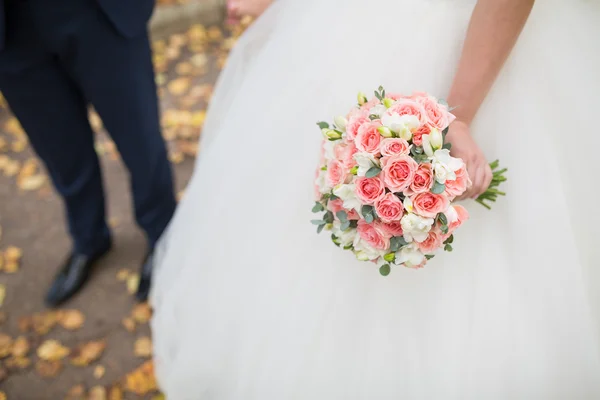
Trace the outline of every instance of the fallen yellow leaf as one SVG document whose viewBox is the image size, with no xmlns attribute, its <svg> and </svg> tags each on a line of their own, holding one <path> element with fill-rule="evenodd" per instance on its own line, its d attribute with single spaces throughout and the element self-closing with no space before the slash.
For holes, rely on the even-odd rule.
<svg viewBox="0 0 600 400">
<path fill-rule="evenodd" d="M 206 29 L 203 25 L 199 24 L 194 24 L 196 25 L 191 26 L 187 33 L 188 38 L 192 41 L 202 42 L 203 41 L 207 40 L 208 35 Z"/>
<path fill-rule="evenodd" d="M 50 361 L 57 361 L 62 359 L 70 353 L 69 349 L 56 340 L 47 340 L 38 347 L 37 352 L 38 357 L 43 360 Z"/>
<path fill-rule="evenodd" d="M 210 41 L 217 42 L 223 39 L 223 34 L 221 30 L 218 26 L 213 26 L 208 29 L 208 38 Z"/>
<path fill-rule="evenodd" d="M 23 165 L 19 173 L 18 178 L 20 180 L 36 174 L 38 166 L 37 161 L 33 158 L 29 158 Z"/>
<path fill-rule="evenodd" d="M 40 188 L 45 184 L 47 179 L 45 175 L 41 174 L 37 174 L 39 175 L 30 176 L 20 181 L 18 185 L 21 190 L 27 191 L 31 191 L 36 190 Z"/>
<path fill-rule="evenodd" d="M 2 137 L 0 137 L 0 151 L 5 151 L 8 147 L 8 142 Z"/>
<path fill-rule="evenodd" d="M 106 389 L 102 386 L 94 386 L 89 391 L 87 400 L 107 400 L 107 393 Z"/>
<path fill-rule="evenodd" d="M 150 319 L 152 315 L 152 311 L 150 305 L 146 302 L 137 304 L 133 307 L 131 315 L 135 321 L 141 324 L 147 323 Z"/>
<path fill-rule="evenodd" d="M 4 252 L 4 257 L 7 262 L 16 262 L 20 261 L 21 258 L 23 253 L 21 249 L 14 246 L 9 246 Z"/>
<path fill-rule="evenodd" d="M 0 325 L 4 324 L 5 321 L 6 323 L 7 317 L 7 313 L 2 311 L 0 311 Z M 2 304 L 0 302 L 0 308 Z"/>
<path fill-rule="evenodd" d="M 151 400 L 166 400 L 166 398 L 164 394 L 160 393 L 155 395 L 154 395 Z"/>
<path fill-rule="evenodd" d="M 199 111 L 194 113 L 192 118 L 191 125 L 196 128 L 201 128 L 203 125 L 205 120 L 206 112 L 204 111 Z"/>
<path fill-rule="evenodd" d="M 7 400 L 7 396 L 6 396 L 5 392 L 1 391 L 0 392 L 0 400 Z"/>
<path fill-rule="evenodd" d="M 12 348 L 12 353 L 13 357 L 17 358 L 21 357 L 25 357 L 28 353 L 30 349 L 30 344 L 27 338 L 23 336 L 19 336 L 14 342 Z"/>
<path fill-rule="evenodd" d="M 85 320 L 85 316 L 81 311 L 77 310 L 66 310 L 61 313 L 59 320 L 60 325 L 64 328 L 68 330 L 75 330 L 80 329 L 83 325 Z"/>
<path fill-rule="evenodd" d="M 20 165 L 19 161 L 15 160 L 9 160 L 9 161 L 5 166 L 3 169 L 4 171 L 5 176 L 10 177 L 16 176 L 20 169 Z"/>
<path fill-rule="evenodd" d="M 122 321 L 122 323 L 125 328 L 128 332 L 132 332 L 135 330 L 136 326 L 135 321 L 131 318 L 124 318 Z"/>
<path fill-rule="evenodd" d="M 109 390 L 108 396 L 108 400 L 123 400 L 123 396 L 124 397 L 122 388 L 118 385 L 113 385 Z"/>
<path fill-rule="evenodd" d="M 128 276 L 126 283 L 128 293 L 132 295 L 135 294 L 138 288 L 140 279 L 139 274 L 133 274 L 133 273 Z"/>
<path fill-rule="evenodd" d="M 1 366 L 0 367 L 0 383 L 1 383 L 8 378 L 9 373 L 7 369 Z"/>
<path fill-rule="evenodd" d="M 192 65 L 197 68 L 203 68 L 207 66 L 208 62 L 208 58 L 205 54 L 201 53 L 193 55 L 190 60 Z"/>
<path fill-rule="evenodd" d="M 86 366 L 100 358 L 106 347 L 106 343 L 103 339 L 98 341 L 92 341 L 81 345 L 76 348 L 73 352 L 70 358 L 71 364 L 78 366 Z"/>
<path fill-rule="evenodd" d="M 176 65 L 175 69 L 177 74 L 180 75 L 187 75 L 191 74 L 193 70 L 193 66 L 191 63 L 187 62 L 181 62 Z"/>
<path fill-rule="evenodd" d="M 4 265 L 3 269 L 5 273 L 11 274 L 16 273 L 19 269 L 19 264 L 15 262 L 8 262 Z"/>
<path fill-rule="evenodd" d="M 178 151 L 173 151 L 169 156 L 169 160 L 174 164 L 179 164 L 184 161 L 185 156 L 184 155 L 182 152 Z"/>
<path fill-rule="evenodd" d="M 34 314 L 31 318 L 31 324 L 35 332 L 39 335 L 44 335 L 48 333 L 58 322 L 58 313 L 55 311 L 50 311 Z M 26 321 L 23 321 L 23 325 L 25 325 Z M 20 324 L 21 327 L 21 321 Z"/>
<path fill-rule="evenodd" d="M 191 82 L 189 78 L 185 77 L 182 77 L 175 79 L 168 83 L 167 88 L 170 94 L 177 96 L 183 95 L 184 93 L 188 91 Z"/>
<path fill-rule="evenodd" d="M 152 361 L 147 361 L 138 368 L 127 375 L 125 384 L 126 390 L 139 395 L 144 395 L 157 390 L 157 384 L 154 375 L 153 366 Z"/>
<path fill-rule="evenodd" d="M 69 391 L 66 396 L 65 400 L 85 400 L 85 388 L 83 384 L 78 384 L 80 385 L 73 386 Z"/>
<path fill-rule="evenodd" d="M 152 343 L 149 337 L 141 337 L 136 340 L 134 344 L 134 354 L 138 357 L 150 357 L 152 354 Z"/>
<path fill-rule="evenodd" d="M 29 358 L 25 357 L 13 357 L 15 356 L 7 358 L 4 362 L 5 366 L 10 369 L 13 370 L 20 370 L 28 368 L 31 364 L 31 360 Z"/>
<path fill-rule="evenodd" d="M 11 134 L 16 137 L 24 135 L 24 131 L 21 125 L 18 120 L 14 117 L 10 117 L 6 122 L 4 128 L 5 131 Z"/>
<path fill-rule="evenodd" d="M 181 47 L 185 45 L 187 41 L 187 37 L 183 34 L 173 34 L 169 39 L 169 45 L 173 47 Z"/>
<path fill-rule="evenodd" d="M 12 350 L 13 340 L 11 337 L 6 334 L 2 333 L 0 333 L 0 359 L 6 357 L 11 354 Z"/>
<path fill-rule="evenodd" d="M 63 366 L 61 361 L 52 361 L 38 360 L 35 366 L 36 370 L 40 376 L 49 378 L 56 377 L 62 370 Z"/>
<path fill-rule="evenodd" d="M 4 285 L 2 284 L 0 284 L 0 307 L 2 306 L 6 296 L 6 289 Z"/>
<path fill-rule="evenodd" d="M 122 282 L 128 280 L 126 279 L 130 276 L 131 272 L 129 269 L 123 268 L 118 271 L 116 276 L 117 280 Z"/>
<path fill-rule="evenodd" d="M 93 375 L 96 379 L 100 379 L 104 376 L 105 372 L 105 367 L 101 365 L 97 365 L 94 369 Z"/>
<path fill-rule="evenodd" d="M 24 136 L 11 144 L 11 150 L 16 153 L 20 153 L 24 151 L 27 147 L 28 146 L 28 142 Z"/>
</svg>

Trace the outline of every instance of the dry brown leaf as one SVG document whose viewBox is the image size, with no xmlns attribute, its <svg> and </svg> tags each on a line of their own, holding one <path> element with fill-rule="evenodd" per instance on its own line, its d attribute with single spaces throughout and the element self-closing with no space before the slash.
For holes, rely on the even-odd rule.
<svg viewBox="0 0 600 400">
<path fill-rule="evenodd" d="M 79 384 L 77 385 L 72 387 L 67 394 L 65 400 L 85 400 L 85 388 L 83 384 Z"/>
<path fill-rule="evenodd" d="M 191 83 L 190 79 L 186 77 L 181 77 L 171 81 L 167 85 L 168 90 L 171 95 L 178 96 L 182 95 L 188 91 Z"/>
<path fill-rule="evenodd" d="M 31 364 L 31 360 L 29 358 L 25 357 L 10 357 L 5 360 L 5 363 L 6 367 L 12 370 L 20 370 L 28 368 Z"/>
<path fill-rule="evenodd" d="M 44 335 L 48 333 L 58 322 L 58 313 L 55 311 L 49 311 L 47 312 L 37 313 L 32 316 L 32 326 L 34 331 L 39 335 Z"/>
<path fill-rule="evenodd" d="M 3 268 L 3 271 L 9 274 L 12 274 L 18 272 L 19 268 L 19 264 L 15 262 L 6 262 Z"/>
<path fill-rule="evenodd" d="M 12 354 L 14 358 L 24 357 L 29 353 L 30 349 L 30 344 L 27 338 L 23 336 L 19 336 L 14 342 L 12 348 Z"/>
<path fill-rule="evenodd" d="M 129 318 L 125 318 L 122 320 L 122 324 L 128 332 L 132 332 L 135 331 L 136 326 L 135 321 L 131 318 L 127 317 Z"/>
<path fill-rule="evenodd" d="M 62 371 L 63 365 L 61 361 L 52 361 L 38 360 L 35 366 L 36 370 L 40 376 L 44 377 L 51 378 L 55 377 Z"/>
<path fill-rule="evenodd" d="M 77 310 L 64 310 L 60 316 L 59 322 L 62 327 L 66 329 L 71 331 L 79 329 L 83 326 L 85 320 L 85 316 L 81 311 Z"/>
<path fill-rule="evenodd" d="M 2 306 L 6 296 L 6 290 L 5 285 L 1 284 L 0 285 L 0 307 Z"/>
<path fill-rule="evenodd" d="M 138 273 L 133 273 L 128 276 L 126 283 L 128 293 L 132 295 L 135 294 L 138 288 L 139 284 L 140 277 Z"/>
<path fill-rule="evenodd" d="M 102 386 L 95 386 L 90 389 L 90 390 L 88 394 L 87 400 L 107 400 L 107 393 L 106 389 Z"/>
<path fill-rule="evenodd" d="M 21 332 L 25 333 L 31 331 L 33 327 L 33 320 L 31 316 L 23 316 L 18 318 L 18 327 Z"/>
<path fill-rule="evenodd" d="M 98 340 L 85 343 L 75 348 L 70 358 L 71 364 L 78 366 L 86 366 L 100 358 L 106 347 L 106 342 L 103 340 Z"/>
<path fill-rule="evenodd" d="M 41 174 L 37 174 L 39 175 L 30 176 L 20 181 L 18 185 L 21 190 L 27 191 L 31 191 L 36 190 L 40 188 L 45 184 L 47 179 L 45 175 Z"/>
<path fill-rule="evenodd" d="M 157 390 L 157 384 L 155 379 L 152 361 L 147 361 L 138 368 L 127 375 L 125 384 L 126 390 L 139 395 L 144 395 Z"/>
<path fill-rule="evenodd" d="M 2 333 L 0 333 L 0 358 L 2 358 L 6 357 L 11 354 L 12 350 L 13 340 L 11 337 L 6 334 Z"/>
<path fill-rule="evenodd" d="M 0 400 L 7 400 L 7 395 L 4 393 L 6 392 L 0 391 Z"/>
<path fill-rule="evenodd" d="M 14 246 L 9 246 L 4 252 L 4 257 L 7 262 L 18 262 L 21 258 L 23 253 L 21 249 Z"/>
<path fill-rule="evenodd" d="M 152 354 L 152 342 L 150 338 L 148 337 L 141 337 L 136 340 L 134 344 L 134 354 L 138 357 L 150 357 Z"/>
<path fill-rule="evenodd" d="M 189 75 L 193 72 L 193 68 L 194 69 L 192 64 L 188 62 L 181 62 L 176 65 L 175 69 L 177 74 L 180 75 Z"/>
<path fill-rule="evenodd" d="M 59 341 L 55 340 L 47 340 L 38 347 L 37 352 L 38 357 L 43 360 L 50 361 L 56 361 L 60 360 L 69 355 L 70 351 L 67 347 L 63 346 Z"/>
<path fill-rule="evenodd" d="M 150 305 L 146 302 L 137 304 L 133 307 L 131 315 L 135 321 L 141 324 L 147 323 L 150 319 L 152 315 L 152 311 Z"/>
<path fill-rule="evenodd" d="M 127 279 L 131 273 L 132 272 L 128 269 L 124 268 L 118 271 L 116 275 L 117 280 L 122 282 L 127 280 Z"/>
<path fill-rule="evenodd" d="M 108 400 L 123 400 L 124 397 L 122 388 L 118 385 L 113 385 L 109 390 L 108 396 Z"/>
<path fill-rule="evenodd" d="M 104 366 L 100 365 L 98 365 L 94 368 L 93 375 L 96 379 L 101 379 L 104 375 L 106 370 Z"/>
</svg>

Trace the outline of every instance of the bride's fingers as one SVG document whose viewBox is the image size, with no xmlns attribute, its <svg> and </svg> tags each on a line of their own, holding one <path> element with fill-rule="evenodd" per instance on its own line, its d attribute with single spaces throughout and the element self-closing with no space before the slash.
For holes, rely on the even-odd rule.
<svg viewBox="0 0 600 400">
<path fill-rule="evenodd" d="M 475 178 L 473 182 L 473 187 L 471 191 L 471 196 L 469 196 L 473 199 L 475 199 L 480 196 L 479 195 L 485 191 L 485 189 L 483 189 L 485 180 L 485 170 L 482 165 L 478 165 L 478 166 L 475 173 Z"/>
</svg>

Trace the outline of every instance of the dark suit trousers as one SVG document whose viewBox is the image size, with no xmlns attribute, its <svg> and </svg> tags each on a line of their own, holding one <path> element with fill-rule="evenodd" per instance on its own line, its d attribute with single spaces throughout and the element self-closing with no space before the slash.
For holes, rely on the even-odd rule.
<svg viewBox="0 0 600 400">
<path fill-rule="evenodd" d="M 176 205 L 173 188 L 172 173 L 160 131 L 158 105 L 149 39 L 146 32 L 131 38 L 121 36 L 93 0 L 13 0 L 6 5 L 6 46 L 0 53 L 0 90 L 27 133 L 33 148 L 45 164 L 55 186 L 65 202 L 69 226 L 76 250 L 90 254 L 105 244 L 109 236 L 105 215 L 105 204 L 100 166 L 94 147 L 94 135 L 87 117 L 88 105 L 92 104 L 102 119 L 130 173 L 136 220 L 146 233 L 151 247 L 156 242 L 171 218 Z"/>
</svg>

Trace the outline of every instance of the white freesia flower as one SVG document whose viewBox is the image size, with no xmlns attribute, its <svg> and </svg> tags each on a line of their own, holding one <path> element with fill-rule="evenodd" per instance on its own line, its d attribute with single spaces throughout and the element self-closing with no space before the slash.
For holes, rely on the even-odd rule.
<svg viewBox="0 0 600 400">
<path fill-rule="evenodd" d="M 430 138 L 429 134 L 424 134 L 426 135 L 422 135 L 422 146 L 426 155 L 429 157 L 433 157 L 434 151 L 432 146 L 430 142 Z"/>
<path fill-rule="evenodd" d="M 430 218 L 425 218 L 415 214 L 411 213 L 407 213 L 401 220 L 401 225 L 403 230 L 403 234 L 406 241 L 410 242 L 415 241 L 420 243 L 426 240 L 434 222 L 434 219 Z"/>
<path fill-rule="evenodd" d="M 435 150 L 441 149 L 443 145 L 443 138 L 442 134 L 438 129 L 434 128 L 430 131 L 429 137 L 429 141 L 431 145 L 431 147 Z"/>
<path fill-rule="evenodd" d="M 341 230 L 341 221 L 335 220 L 333 224 L 333 233 L 338 239 L 339 243 L 343 248 L 353 243 L 355 239 L 357 234 L 357 230 L 353 228 L 350 228 L 344 231 Z"/>
<path fill-rule="evenodd" d="M 357 211 L 359 211 L 362 205 L 356 196 L 354 184 L 341 184 L 333 189 L 333 194 L 338 197 L 343 201 L 343 207 L 349 210 L 355 209 Z"/>
<path fill-rule="evenodd" d="M 347 119 L 342 116 L 338 116 L 334 118 L 335 125 L 342 131 L 344 132 L 348 122 Z"/>
<path fill-rule="evenodd" d="M 335 154 L 334 147 L 335 149 L 336 144 L 335 142 L 327 140 L 323 142 L 323 146 L 325 158 L 329 161 L 335 159 L 336 159 Z"/>
<path fill-rule="evenodd" d="M 407 213 L 412 213 L 414 209 L 412 200 L 408 196 L 404 198 L 403 205 L 403 206 Z"/>
<path fill-rule="evenodd" d="M 322 194 L 328 193 L 330 192 L 332 188 L 327 184 L 327 178 L 326 180 L 327 172 L 328 171 L 320 170 L 318 175 L 315 181 L 315 183 L 319 189 L 319 192 Z"/>
<path fill-rule="evenodd" d="M 461 160 L 450 156 L 450 151 L 447 149 L 441 149 L 434 152 L 433 156 L 431 156 L 434 173 L 436 179 L 439 183 L 444 184 L 448 180 L 456 180 L 456 174 L 455 172 L 461 168 L 462 164 Z"/>
<path fill-rule="evenodd" d="M 379 167 L 379 163 L 375 159 L 374 155 L 366 152 L 359 152 L 353 155 L 354 160 L 357 162 L 358 166 L 357 176 L 365 176 L 366 172 L 371 168 L 375 166 Z"/>
<path fill-rule="evenodd" d="M 419 119 L 415 116 L 411 115 L 400 115 L 396 113 L 385 113 L 381 118 L 382 124 L 387 127 L 392 131 L 398 134 L 402 138 L 408 141 L 412 139 L 412 134 L 411 130 L 419 128 L 420 123 Z"/>
<path fill-rule="evenodd" d="M 419 249 L 415 243 L 411 243 L 403 247 L 396 253 L 396 263 L 400 264 L 404 264 L 408 267 L 414 267 L 420 265 L 424 261 L 425 257 L 423 253 Z"/>
<path fill-rule="evenodd" d="M 369 110 L 369 114 L 378 116 L 379 117 L 387 111 L 387 109 L 384 104 L 379 104 L 373 107 Z"/>
<path fill-rule="evenodd" d="M 377 259 L 379 257 L 383 256 L 384 252 L 380 250 L 374 248 L 367 243 L 361 239 L 360 235 L 356 235 L 354 242 L 354 251 L 356 256 L 358 260 L 363 261 L 368 261 Z"/>
</svg>

